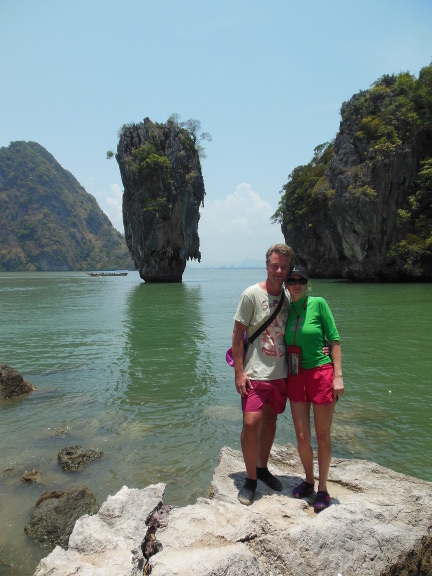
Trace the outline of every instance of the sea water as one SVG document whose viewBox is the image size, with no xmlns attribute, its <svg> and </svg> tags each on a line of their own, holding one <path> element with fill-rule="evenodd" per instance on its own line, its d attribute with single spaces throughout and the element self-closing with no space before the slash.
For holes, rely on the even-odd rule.
<svg viewBox="0 0 432 576">
<path fill-rule="evenodd" d="M 35 502 L 46 489 L 63 490 L 74 483 L 87 485 L 100 503 L 123 487 L 140 488 L 159 481 L 166 484 L 165 503 L 180 505 L 194 503 L 198 496 L 205 496 L 222 446 L 240 449 L 241 407 L 234 385 L 233 370 L 225 363 L 225 351 L 230 345 L 234 313 L 243 288 L 265 278 L 265 269 L 211 269 L 187 268 L 181 284 L 145 284 L 134 271 L 123 277 L 92 277 L 80 272 L 56 273 L 0 273 L 0 361 L 15 368 L 38 389 L 29 395 L 0 402 L 0 576 L 31 576 L 39 560 L 51 550 L 38 547 L 24 532 Z M 432 448 L 430 322 L 432 314 L 432 284 L 355 284 L 342 281 L 311 280 L 312 294 L 324 296 L 332 309 L 342 340 L 345 395 L 337 405 L 332 432 L 334 457 L 369 459 L 405 474 L 432 481 Z M 103 451 L 103 456 L 79 472 L 64 472 L 58 464 L 57 453 L 63 448 L 74 444 Z M 278 419 L 277 444 L 296 443 L 289 410 Z M 33 468 L 41 473 L 40 484 L 24 484 L 20 476 Z"/>
</svg>

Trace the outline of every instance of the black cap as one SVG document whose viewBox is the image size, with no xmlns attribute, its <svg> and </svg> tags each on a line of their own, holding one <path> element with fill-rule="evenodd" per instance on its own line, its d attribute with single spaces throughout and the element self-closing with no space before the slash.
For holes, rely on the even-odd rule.
<svg viewBox="0 0 432 576">
<path fill-rule="evenodd" d="M 293 276 L 295 275 L 299 275 L 308 281 L 309 277 L 309 276 L 307 271 L 305 267 L 299 265 L 295 265 L 291 267 L 288 277 L 287 275 L 287 280 Z"/>
</svg>

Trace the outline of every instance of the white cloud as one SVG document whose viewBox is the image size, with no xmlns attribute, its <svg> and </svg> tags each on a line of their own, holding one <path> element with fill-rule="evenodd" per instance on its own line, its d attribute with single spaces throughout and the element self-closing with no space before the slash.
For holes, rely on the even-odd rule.
<svg viewBox="0 0 432 576">
<path fill-rule="evenodd" d="M 200 265 L 209 266 L 230 266 L 242 265 L 247 259 L 264 265 L 265 253 L 270 245 L 284 241 L 279 224 L 271 224 L 270 219 L 276 209 L 258 195 L 253 189 L 249 183 L 241 183 L 233 194 L 229 194 L 225 199 L 206 203 L 201 212 L 201 218 L 199 223 L 200 249 L 202 257 Z"/>
<path fill-rule="evenodd" d="M 122 214 L 122 201 L 123 189 L 116 183 L 112 183 L 109 188 L 109 191 L 98 191 L 94 193 L 100 207 L 108 217 L 115 228 L 123 234 L 124 230 Z"/>
<path fill-rule="evenodd" d="M 276 209 L 260 197 L 247 182 L 238 185 L 234 193 L 230 194 L 222 200 L 206 201 L 204 206 L 201 210 L 198 232 L 200 238 L 201 266 L 238 266 L 246 264 L 264 265 L 265 253 L 270 245 L 284 241 L 279 224 L 273 224 L 269 221 Z M 109 191 L 98 191 L 94 193 L 99 205 L 108 217 L 116 229 L 124 233 L 122 214 L 122 197 L 123 191 L 119 184 L 114 183 L 109 186 Z M 195 266 L 199 264 L 195 261 L 189 261 L 189 265 Z"/>
</svg>

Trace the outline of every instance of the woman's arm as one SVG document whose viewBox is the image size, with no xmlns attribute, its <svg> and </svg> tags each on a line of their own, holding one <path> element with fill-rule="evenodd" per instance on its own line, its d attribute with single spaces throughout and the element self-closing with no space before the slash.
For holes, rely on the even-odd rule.
<svg viewBox="0 0 432 576">
<path fill-rule="evenodd" d="M 334 339 L 331 344 L 334 368 L 334 376 L 333 385 L 334 399 L 337 400 L 339 396 L 344 394 L 344 386 L 342 374 L 342 358 L 340 341 Z"/>
</svg>

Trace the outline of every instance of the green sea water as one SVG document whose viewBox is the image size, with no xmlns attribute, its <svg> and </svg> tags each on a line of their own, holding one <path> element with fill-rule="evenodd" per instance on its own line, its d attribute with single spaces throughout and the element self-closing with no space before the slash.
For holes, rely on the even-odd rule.
<svg viewBox="0 0 432 576">
<path fill-rule="evenodd" d="M 225 362 L 225 352 L 230 343 L 234 314 L 242 289 L 265 277 L 265 269 L 223 270 L 187 268 L 182 284 L 144 284 L 135 271 L 124 277 L 93 278 L 83 273 L 0 273 L 0 362 L 13 366 L 37 387 L 37 391 L 20 398 L 0 402 L 0 576 L 31 576 L 39 560 L 50 551 L 39 548 L 23 532 L 37 498 L 48 489 L 61 490 L 72 484 L 86 484 L 101 503 L 124 485 L 138 489 L 158 481 L 166 484 L 165 503 L 180 505 L 194 503 L 198 496 L 205 496 L 222 446 L 240 449 L 241 408 L 233 383 L 233 370 Z M 432 481 L 431 353 L 432 284 L 354 284 L 341 281 L 312 280 L 312 294 L 325 297 L 333 311 L 342 340 L 345 396 L 338 404 L 333 427 L 333 456 L 368 459 L 403 473 Z M 102 457 L 80 472 L 62 472 L 56 457 L 61 448 L 75 444 L 104 451 Z M 278 419 L 277 444 L 296 443 L 289 410 Z M 28 485 L 19 480 L 25 471 L 35 468 L 42 474 L 40 484 Z"/>
</svg>

